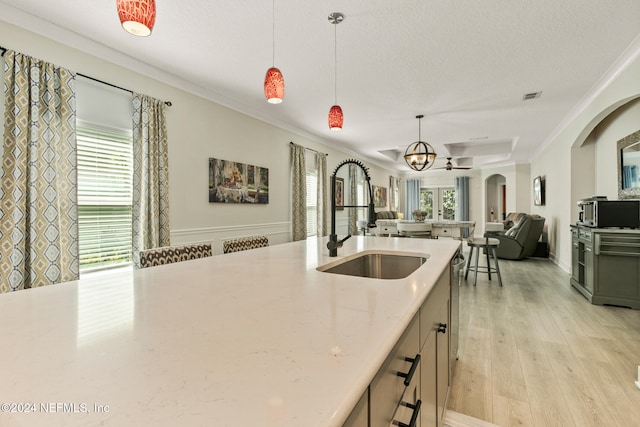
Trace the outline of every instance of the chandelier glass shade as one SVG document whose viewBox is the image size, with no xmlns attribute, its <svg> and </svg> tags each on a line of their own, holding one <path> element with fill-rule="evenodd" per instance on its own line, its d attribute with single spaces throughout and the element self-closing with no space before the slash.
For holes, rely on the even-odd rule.
<svg viewBox="0 0 640 427">
<path fill-rule="evenodd" d="M 420 121 L 425 116 L 421 115 L 415 116 L 419 121 L 419 136 L 418 140 L 407 147 L 404 157 L 406 162 L 410 168 L 416 171 L 422 171 L 431 168 L 435 162 L 436 156 L 435 151 L 431 145 L 425 142 L 421 141 L 421 132 Z"/>
<path fill-rule="evenodd" d="M 278 104 L 283 101 L 285 88 L 284 82 L 284 78 L 282 74 L 279 69 L 275 67 L 272 67 L 267 70 L 265 77 L 264 84 L 264 90 L 265 96 L 268 102 L 274 104 Z"/>
<path fill-rule="evenodd" d="M 342 129 L 343 123 L 343 119 L 344 119 L 342 110 L 339 105 L 335 105 L 331 107 L 328 116 L 328 122 L 330 130 L 334 131 L 338 131 Z"/>
<path fill-rule="evenodd" d="M 128 32 L 137 36 L 149 36 L 155 23 L 156 11 L 155 0 L 116 0 L 118 13 L 119 18 L 123 28 Z"/>
</svg>

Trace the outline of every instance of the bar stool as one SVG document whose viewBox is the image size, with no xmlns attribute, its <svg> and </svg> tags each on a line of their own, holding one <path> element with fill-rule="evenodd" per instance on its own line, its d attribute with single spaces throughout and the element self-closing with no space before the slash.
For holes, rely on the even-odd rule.
<svg viewBox="0 0 640 427">
<path fill-rule="evenodd" d="M 474 271 L 474 281 L 473 285 L 476 286 L 478 272 L 483 273 L 487 273 L 490 281 L 491 279 L 491 274 L 496 273 L 498 277 L 499 286 L 502 287 L 502 282 L 496 250 L 500 243 L 499 239 L 487 237 L 475 238 L 471 229 L 471 233 L 467 241 L 470 250 L 467 262 L 465 276 L 465 280 L 467 279 L 469 271 Z M 485 250 L 487 261 L 487 266 L 479 266 L 479 255 L 481 250 Z M 474 247 L 476 251 L 475 260 L 475 265 L 471 265 Z M 492 257 L 494 261 L 494 267 L 491 266 L 490 259 Z"/>
</svg>

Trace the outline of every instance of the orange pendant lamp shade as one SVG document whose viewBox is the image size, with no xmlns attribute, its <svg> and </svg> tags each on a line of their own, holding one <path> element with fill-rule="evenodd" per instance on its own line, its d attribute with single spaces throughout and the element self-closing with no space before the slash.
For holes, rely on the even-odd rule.
<svg viewBox="0 0 640 427">
<path fill-rule="evenodd" d="M 283 75 L 278 68 L 272 67 L 267 70 L 265 77 L 264 86 L 264 91 L 266 98 L 268 102 L 274 104 L 278 104 L 282 102 L 284 97 L 284 92 L 285 88 Z"/>
<path fill-rule="evenodd" d="M 342 129 L 344 119 L 342 110 L 339 105 L 333 105 L 330 110 L 328 117 L 328 121 L 330 130 L 334 131 L 338 131 Z"/>
<path fill-rule="evenodd" d="M 155 22 L 156 12 L 155 0 L 116 0 L 119 19 L 124 29 L 131 34 L 138 36 L 149 36 L 153 28 Z"/>
</svg>

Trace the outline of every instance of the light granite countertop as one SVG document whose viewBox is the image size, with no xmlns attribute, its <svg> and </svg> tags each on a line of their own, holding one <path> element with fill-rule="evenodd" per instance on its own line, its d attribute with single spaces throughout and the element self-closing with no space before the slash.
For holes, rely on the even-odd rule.
<svg viewBox="0 0 640 427">
<path fill-rule="evenodd" d="M 315 239 L 162 266 L 91 275 L 78 281 L 0 295 L 0 334 L 3 343 L 0 353 L 0 425 L 5 426 L 338 426 L 342 424 L 460 245 L 460 241 L 359 236 L 350 238 L 338 252 L 339 259 L 364 250 L 396 251 L 429 254 L 429 261 L 405 279 L 395 280 L 370 279 L 319 272 L 315 268 L 338 259 L 329 258 L 324 239 Z"/>
</svg>

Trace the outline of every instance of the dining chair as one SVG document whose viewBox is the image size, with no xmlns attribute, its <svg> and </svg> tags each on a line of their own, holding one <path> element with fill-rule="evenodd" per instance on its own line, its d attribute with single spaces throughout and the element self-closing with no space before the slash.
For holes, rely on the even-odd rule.
<svg viewBox="0 0 640 427">
<path fill-rule="evenodd" d="M 223 253 L 230 253 L 254 249 L 269 246 L 269 242 L 267 236 L 250 236 L 223 241 Z"/>
<path fill-rule="evenodd" d="M 207 257 L 212 256 L 212 247 L 211 243 L 205 244 L 193 244 L 170 246 L 148 249 L 139 252 L 140 268 L 143 268 L 160 265 Z"/>
</svg>

